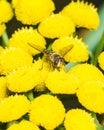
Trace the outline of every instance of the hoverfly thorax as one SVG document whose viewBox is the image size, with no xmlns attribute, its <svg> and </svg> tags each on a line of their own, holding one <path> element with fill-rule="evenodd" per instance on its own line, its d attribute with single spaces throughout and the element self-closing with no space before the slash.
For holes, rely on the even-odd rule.
<svg viewBox="0 0 104 130">
<path fill-rule="evenodd" d="M 52 65 L 53 68 L 56 68 L 58 69 L 62 66 L 60 65 L 65 65 L 65 61 L 63 57 L 62 56 L 58 54 L 53 51 L 47 50 L 45 50 L 43 51 L 45 56 L 46 56 L 47 60 L 49 60 Z"/>
</svg>

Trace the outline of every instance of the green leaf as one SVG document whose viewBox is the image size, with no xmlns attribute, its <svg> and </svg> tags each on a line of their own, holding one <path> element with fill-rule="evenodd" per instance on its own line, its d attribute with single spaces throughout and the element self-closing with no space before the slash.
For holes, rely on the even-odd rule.
<svg viewBox="0 0 104 130">
<path fill-rule="evenodd" d="M 78 64 L 80 63 L 78 62 L 74 63 L 69 63 L 65 65 L 66 70 L 67 72 L 73 67 Z"/>
<path fill-rule="evenodd" d="M 104 3 L 99 9 L 100 24 L 100 25 L 98 29 L 93 31 L 89 31 L 89 33 L 85 36 L 84 41 L 88 46 L 89 47 L 89 51 L 93 52 L 94 53 L 96 49 L 97 48 L 100 41 L 102 37 L 104 30 Z"/>
<path fill-rule="evenodd" d="M 103 50 L 104 46 L 104 32 L 101 39 L 101 42 L 100 40 L 99 44 L 96 50 L 95 49 L 95 53 L 93 59 L 93 63 L 91 64 L 97 65 L 98 57 Z"/>
</svg>

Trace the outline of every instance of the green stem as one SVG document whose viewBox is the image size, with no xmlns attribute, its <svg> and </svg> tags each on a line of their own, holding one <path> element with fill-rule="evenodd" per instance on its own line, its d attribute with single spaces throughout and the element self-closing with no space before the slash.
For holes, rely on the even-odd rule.
<svg viewBox="0 0 104 130">
<path fill-rule="evenodd" d="M 94 61 L 92 60 L 94 60 L 94 56 L 92 52 L 93 51 L 89 51 L 89 56 L 91 60 L 92 65 Z"/>
<path fill-rule="evenodd" d="M 4 31 L 4 33 L 2 35 L 3 47 L 6 47 L 8 44 L 9 39 L 6 31 Z"/>
<path fill-rule="evenodd" d="M 95 52 L 95 54 L 93 58 L 93 63 L 96 67 L 97 63 L 98 57 L 100 53 L 101 53 L 104 48 L 104 32 L 102 36 L 102 37 L 98 46 Z"/>
<path fill-rule="evenodd" d="M 104 126 L 100 124 L 95 113 L 93 112 L 91 112 L 92 117 L 94 118 L 94 122 L 95 122 L 97 126 L 96 130 L 104 130 Z"/>
<path fill-rule="evenodd" d="M 26 95 L 31 102 L 34 98 L 33 93 L 34 92 L 30 91 L 26 93 Z"/>
</svg>

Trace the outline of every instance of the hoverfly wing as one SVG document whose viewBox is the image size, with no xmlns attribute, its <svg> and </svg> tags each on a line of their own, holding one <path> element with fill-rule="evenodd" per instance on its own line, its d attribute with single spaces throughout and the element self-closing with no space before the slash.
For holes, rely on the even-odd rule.
<svg viewBox="0 0 104 130">
<path fill-rule="evenodd" d="M 63 47 L 65 48 L 60 49 L 59 53 L 64 57 L 73 47 L 73 44 L 70 44 L 70 45 Z"/>
<path fill-rule="evenodd" d="M 47 48 L 43 48 L 37 45 L 32 43 L 28 43 L 28 45 L 40 52 L 42 52 Z"/>
</svg>

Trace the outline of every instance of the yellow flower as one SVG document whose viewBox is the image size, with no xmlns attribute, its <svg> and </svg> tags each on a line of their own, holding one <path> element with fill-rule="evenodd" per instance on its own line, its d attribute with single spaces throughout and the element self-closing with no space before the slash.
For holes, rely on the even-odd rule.
<svg viewBox="0 0 104 130">
<path fill-rule="evenodd" d="M 7 130 L 40 130 L 36 125 L 31 122 L 26 120 L 22 120 L 21 122 L 17 123 L 14 124 L 10 126 Z"/>
<path fill-rule="evenodd" d="M 42 22 L 40 24 L 38 28 L 39 32 L 44 36 L 48 38 L 58 38 L 72 34 L 75 30 L 75 27 L 73 23 L 70 19 L 69 17 L 61 15 L 62 14 L 52 14 L 52 15 L 48 17 Z"/>
<path fill-rule="evenodd" d="M 0 37 L 2 35 L 6 28 L 6 26 L 3 22 L 1 25 L 0 23 Z"/>
<path fill-rule="evenodd" d="M 68 36 L 58 39 L 55 40 L 52 45 L 52 49 L 56 52 L 60 54 L 64 57 L 65 61 L 70 62 L 80 62 L 87 61 L 88 59 L 88 46 L 86 45 L 85 44 L 82 40 L 83 39 L 78 39 L 77 36 L 74 38 L 71 36 L 69 37 Z"/>
<path fill-rule="evenodd" d="M 17 92 L 26 92 L 32 89 L 37 85 L 40 83 L 40 71 L 36 69 L 32 68 L 34 67 L 29 66 L 25 67 L 27 66 L 19 68 L 17 70 L 12 72 L 8 75 L 7 76 L 7 86 L 10 91 Z"/>
<path fill-rule="evenodd" d="M 0 47 L 0 53 L 1 55 L 4 49 L 1 45 Z"/>
<path fill-rule="evenodd" d="M 26 27 L 24 28 L 18 29 L 18 31 L 15 31 L 15 32 L 9 40 L 9 44 L 8 42 L 9 47 L 15 47 L 24 49 L 26 51 L 32 55 L 34 55 L 40 53 L 41 49 L 40 51 L 36 50 L 38 49 L 38 46 L 43 49 L 45 49 L 46 42 L 44 38 L 38 33 L 36 29 L 31 28 L 33 27 L 28 28 Z"/>
<path fill-rule="evenodd" d="M 45 57 L 42 58 L 44 59 L 40 59 L 40 57 L 38 60 L 34 60 L 33 67 L 36 68 L 41 71 L 44 70 L 49 72 L 50 70 L 50 64 L 48 64 L 48 63 L 45 59 Z"/>
<path fill-rule="evenodd" d="M 89 81 L 93 81 L 91 80 L 96 81 L 100 81 L 104 83 L 104 75 L 103 74 L 98 68 L 91 64 L 83 63 L 84 64 L 79 64 L 71 68 L 69 71 L 70 74 L 74 74 L 72 75 L 76 77 L 75 78 L 79 81 L 80 86 L 78 87 L 81 87 L 81 84 L 86 82 Z"/>
<path fill-rule="evenodd" d="M 12 7 L 15 8 L 18 1 L 19 0 L 14 0 L 10 1 L 12 2 Z"/>
<path fill-rule="evenodd" d="M 63 105 L 60 100 L 56 97 L 50 95 L 44 94 L 34 99 L 31 104 L 30 115 L 30 120 L 37 125 L 44 127 L 45 129 L 52 130 L 56 128 L 57 126 L 61 124 L 64 119 L 65 113 L 65 109 Z"/>
<path fill-rule="evenodd" d="M 40 83 L 34 88 L 36 92 L 37 91 L 42 91 L 46 90 L 46 88 L 45 81 L 47 77 L 50 70 L 50 66 L 51 68 L 50 64 L 49 64 L 43 59 L 39 59 L 35 61 L 34 62 L 33 67 L 34 69 L 38 69 L 40 73 Z"/>
<path fill-rule="evenodd" d="M 24 115 L 29 111 L 30 103 L 26 96 L 22 95 L 13 95 L 15 96 L 10 96 L 6 98 L 0 102 L 0 121 L 3 122 L 7 122 L 19 119 L 20 118 Z"/>
<path fill-rule="evenodd" d="M 13 16 L 13 13 L 10 3 L 5 0 L 0 0 L 0 23 L 8 22 Z"/>
<path fill-rule="evenodd" d="M 84 110 L 80 109 L 71 109 L 73 110 L 69 110 L 66 114 L 65 121 L 64 120 L 64 125 L 66 129 L 67 130 L 96 130 L 96 126 L 97 127 L 94 121 L 94 118 L 91 116 L 92 115 Z"/>
<path fill-rule="evenodd" d="M 92 111 L 100 114 L 103 113 L 104 113 L 104 82 L 96 81 L 89 81 L 83 84 L 82 85 L 78 90 L 77 92 L 77 96 L 79 101 L 83 106 Z"/>
<path fill-rule="evenodd" d="M 19 0 L 15 2 L 14 5 L 15 9 L 15 13 L 17 20 L 21 21 L 23 24 L 32 24 L 32 25 L 36 24 L 40 22 L 48 16 L 55 10 L 55 6 L 52 0 L 43 0 L 45 1 L 41 0 L 28 0 L 30 1 L 26 0 Z"/>
<path fill-rule="evenodd" d="M 55 67 L 54 69 L 52 65 L 48 60 L 49 59 L 44 56 L 43 59 L 38 58 L 40 59 L 36 60 L 34 60 L 34 62 L 33 66 L 35 70 L 36 68 L 40 71 L 40 75 L 41 79 L 40 77 L 40 83 L 35 87 L 35 91 L 45 91 L 47 89 L 46 86 L 45 82 L 48 76 L 49 72 L 50 72 L 54 71 Z M 64 70 L 66 68 L 64 67 L 65 68 L 60 68 L 60 70 Z"/>
<path fill-rule="evenodd" d="M 65 9 L 62 10 L 62 14 L 63 14 L 70 17 L 77 27 L 84 27 L 90 29 L 94 29 L 98 28 L 99 24 L 99 17 L 97 11 L 97 10 L 94 6 L 93 4 L 89 4 L 86 2 L 85 4 L 83 0 L 82 1 L 78 0 L 76 1 L 78 2 L 75 2 L 73 1 L 63 8 Z"/>
<path fill-rule="evenodd" d="M 46 82 L 45 82 L 47 87 L 52 93 L 59 94 L 74 94 L 75 93 L 78 86 L 77 78 L 76 80 L 73 76 L 73 75 L 70 74 L 65 72 L 66 71 L 59 71 L 55 70 L 55 71 L 49 73 L 48 78 L 47 76 Z"/>
<path fill-rule="evenodd" d="M 11 48 L 13 47 L 9 48 L 4 49 L 4 50 L 0 56 L 0 71 L 2 74 L 6 74 L 12 71 L 13 70 L 19 68 L 17 67 L 21 67 L 27 65 L 31 65 L 32 64 L 32 60 L 33 60 L 32 56 L 31 56 L 26 52 L 19 48 Z"/>
<path fill-rule="evenodd" d="M 6 96 L 7 98 L 8 93 L 7 95 L 7 85 L 6 87 L 7 84 L 6 77 L 0 77 L 0 101 L 4 99 Z"/>
<path fill-rule="evenodd" d="M 99 65 L 103 71 L 104 69 L 104 50 L 103 53 L 102 51 L 98 57 L 98 61 Z"/>
</svg>

